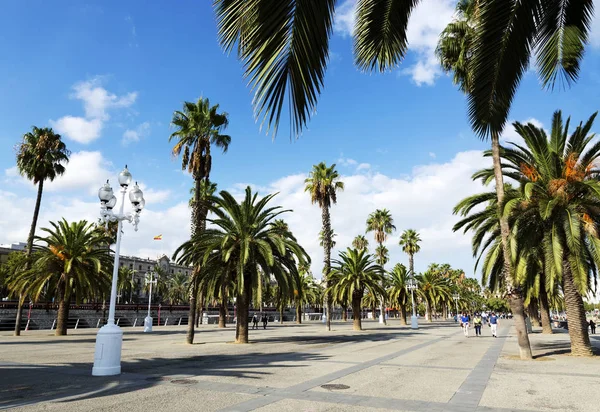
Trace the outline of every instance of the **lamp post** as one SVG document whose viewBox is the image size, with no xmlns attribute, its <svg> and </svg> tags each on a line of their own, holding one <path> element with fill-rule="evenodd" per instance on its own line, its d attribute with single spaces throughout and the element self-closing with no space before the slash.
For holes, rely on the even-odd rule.
<svg viewBox="0 0 600 412">
<path fill-rule="evenodd" d="M 458 319 L 458 300 L 460 299 L 460 295 L 458 293 L 454 293 L 452 297 L 453 298 L 455 302 L 456 311 L 455 313 L 457 321 Z"/>
<path fill-rule="evenodd" d="M 153 284 L 157 284 L 157 279 L 154 278 L 155 272 L 149 272 L 146 278 L 145 283 L 150 285 L 148 299 L 148 311 L 147 316 L 144 320 L 144 332 L 152 332 L 152 325 L 151 308 L 152 286 Z"/>
<path fill-rule="evenodd" d="M 412 313 L 411 320 L 411 329 L 418 329 L 418 319 L 416 313 L 416 309 L 414 297 L 414 290 L 418 288 L 418 283 L 413 274 L 411 273 L 409 278 L 407 282 L 407 287 L 411 292 Z"/>
<path fill-rule="evenodd" d="M 108 181 L 99 190 L 98 194 L 101 205 L 100 217 L 108 229 L 109 222 L 118 222 L 110 300 L 108 323 L 98 331 L 95 348 L 94 363 L 92 371 L 92 376 L 104 376 L 117 375 L 121 373 L 121 364 L 122 330 L 115 322 L 115 308 L 116 304 L 120 246 L 122 230 L 122 222 L 127 221 L 133 224 L 135 232 L 137 230 L 140 214 L 145 205 L 143 194 L 136 183 L 129 193 L 129 197 L 135 212 L 124 214 L 124 207 L 125 197 L 132 180 L 132 176 L 126 167 L 118 176 L 118 181 L 121 188 L 121 202 L 118 215 L 114 213 L 113 209 L 118 201 Z"/>
</svg>

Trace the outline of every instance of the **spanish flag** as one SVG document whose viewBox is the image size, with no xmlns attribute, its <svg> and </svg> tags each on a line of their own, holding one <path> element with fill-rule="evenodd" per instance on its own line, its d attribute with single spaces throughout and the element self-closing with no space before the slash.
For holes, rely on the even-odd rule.
<svg viewBox="0 0 600 412">
<path fill-rule="evenodd" d="M 154 237 L 153 239 L 156 240 L 162 240 L 162 234 L 159 235 Z"/>
</svg>

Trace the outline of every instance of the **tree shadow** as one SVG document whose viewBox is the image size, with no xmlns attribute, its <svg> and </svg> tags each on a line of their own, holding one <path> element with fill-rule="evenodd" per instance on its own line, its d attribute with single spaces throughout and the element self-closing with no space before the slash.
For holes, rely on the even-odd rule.
<svg viewBox="0 0 600 412">
<path fill-rule="evenodd" d="M 126 360 L 122 362 L 122 375 L 108 377 L 91 377 L 91 363 L 73 363 L 66 365 L 34 365 L 0 364 L 0 409 L 18 407 L 51 401 L 56 402 L 71 402 L 99 398 L 136 391 L 159 385 L 198 383 L 194 378 L 180 379 L 182 375 L 245 378 L 259 380 L 272 373 L 268 369 L 279 368 L 297 368 L 306 367 L 308 362 L 315 362 L 327 360 L 329 356 L 311 353 L 293 352 L 263 353 L 259 352 L 251 352 L 241 355 L 199 356 Z"/>
<path fill-rule="evenodd" d="M 560 341 L 545 343 L 541 343 L 537 342 L 532 344 L 532 349 L 536 354 L 532 357 L 535 359 L 540 359 L 554 355 L 567 355 L 571 353 L 571 348 L 569 339 L 568 340 Z M 592 336 L 590 340 L 592 345 L 592 350 L 595 355 L 600 355 L 600 339 L 594 339 Z"/>
</svg>

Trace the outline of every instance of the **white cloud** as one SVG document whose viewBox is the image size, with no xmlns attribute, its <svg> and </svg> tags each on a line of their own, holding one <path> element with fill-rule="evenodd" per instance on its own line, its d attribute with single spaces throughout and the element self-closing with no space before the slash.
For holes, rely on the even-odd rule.
<svg viewBox="0 0 600 412">
<path fill-rule="evenodd" d="M 83 190 L 89 194 L 96 194 L 98 189 L 106 179 L 114 177 L 116 173 L 112 168 L 112 164 L 104 158 L 101 152 L 97 151 L 82 151 L 72 153 L 68 164 L 66 164 L 66 171 L 62 176 L 58 176 L 54 181 L 46 181 L 44 185 L 44 191 L 52 193 L 69 193 Z M 6 183 L 24 185 L 33 188 L 31 182 L 25 178 L 20 176 L 15 166 L 5 170 Z"/>
<path fill-rule="evenodd" d="M 110 119 L 108 112 L 109 110 L 125 108 L 129 107 L 134 104 L 137 98 L 137 92 L 131 92 L 121 96 L 109 92 L 101 86 L 102 80 L 99 76 L 90 80 L 77 83 L 73 86 L 73 92 L 70 97 L 82 101 L 84 106 L 85 117 L 79 117 L 68 115 L 56 120 L 50 120 L 51 126 L 66 137 L 79 143 L 87 144 L 99 138 L 103 127 L 103 124 Z"/>
<path fill-rule="evenodd" d="M 431 158 L 435 159 L 436 158 L 436 154 L 433 152 L 429 152 L 428 154 Z"/>
<path fill-rule="evenodd" d="M 89 120 L 81 117 L 69 116 L 65 116 L 55 121 L 50 120 L 50 125 L 59 133 L 70 139 L 82 144 L 87 144 L 99 138 L 102 130 L 103 124 L 102 120 L 97 118 Z"/>
<path fill-rule="evenodd" d="M 483 157 L 480 151 L 460 152 L 449 162 L 415 167 L 407 178 L 396 178 L 377 173 L 354 173 L 341 176 L 346 189 L 338 195 L 338 203 L 331 208 L 332 225 L 337 235 L 337 250 L 345 249 L 357 234 L 364 234 L 366 217 L 377 208 L 389 208 L 399 230 L 389 238 L 387 244 L 391 254 L 391 264 L 399 262 L 406 263 L 406 258 L 397 244 L 400 233 L 403 229 L 413 228 L 419 231 L 423 240 L 422 249 L 416 259 L 417 270 L 423 270 L 432 262 L 447 262 L 472 274 L 473 262 L 471 257 L 470 236 L 452 232 L 452 227 L 458 218 L 452 215 L 452 209 L 459 200 L 471 194 L 485 190 L 479 182 L 473 182 L 470 177 L 474 171 L 490 166 L 491 160 Z M 276 192 L 281 193 L 274 199 L 275 203 L 294 211 L 283 216 L 296 236 L 311 256 L 313 274 L 318 277 L 321 273 L 323 252 L 318 243 L 318 234 L 321 228 L 321 213 L 319 207 L 310 203 L 310 199 L 304 191 L 304 173 L 279 179 L 265 187 L 256 187 L 261 195 Z M 239 183 L 234 190 L 239 193 L 247 185 Z M 373 243 L 371 233 L 368 240 Z"/>
<path fill-rule="evenodd" d="M 372 166 L 368 163 L 361 163 L 356 167 L 356 171 L 367 170 L 369 170 L 371 167 Z"/>
<path fill-rule="evenodd" d="M 399 73 L 410 75 L 417 85 L 432 85 L 441 73 L 437 59 L 434 53 L 440 33 L 453 18 L 456 0 L 422 0 L 415 9 L 410 18 L 407 30 L 408 49 L 415 54 L 417 62 Z M 356 5 L 356 0 L 346 0 L 337 7 L 334 23 L 334 30 L 344 36 L 352 35 L 354 28 Z"/>
<path fill-rule="evenodd" d="M 351 158 L 345 158 L 342 153 L 339 159 L 338 159 L 336 164 L 347 167 L 355 166 L 359 163 L 357 161 Z"/>
<path fill-rule="evenodd" d="M 147 136 L 150 132 L 150 127 L 151 127 L 149 122 L 145 122 L 141 124 L 134 130 L 128 128 L 124 133 L 122 139 L 122 144 L 126 146 L 127 145 L 133 142 L 137 142 L 141 139 Z"/>
</svg>

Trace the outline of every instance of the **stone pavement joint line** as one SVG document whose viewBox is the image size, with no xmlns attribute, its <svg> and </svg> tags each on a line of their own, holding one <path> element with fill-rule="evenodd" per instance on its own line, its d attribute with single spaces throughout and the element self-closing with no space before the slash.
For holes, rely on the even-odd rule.
<svg viewBox="0 0 600 412">
<path fill-rule="evenodd" d="M 220 410 L 223 412 L 238 412 L 251 411 L 278 401 L 286 397 L 284 393 L 295 394 L 302 394 L 302 399 L 307 399 L 307 391 L 313 388 L 382 363 L 406 354 L 437 343 L 459 332 L 441 337 L 431 341 L 421 343 L 381 357 L 322 376 L 301 383 L 281 390 L 276 392 L 271 395 L 247 401 L 231 407 Z M 395 405 L 403 401 L 395 399 L 393 401 Z"/>
<path fill-rule="evenodd" d="M 456 406 L 461 411 L 472 411 L 476 410 L 485 390 L 498 358 L 500 355 L 508 334 L 508 328 L 504 328 L 501 332 L 503 336 L 502 338 L 497 338 L 465 380 L 449 402 L 449 406 Z"/>
</svg>

